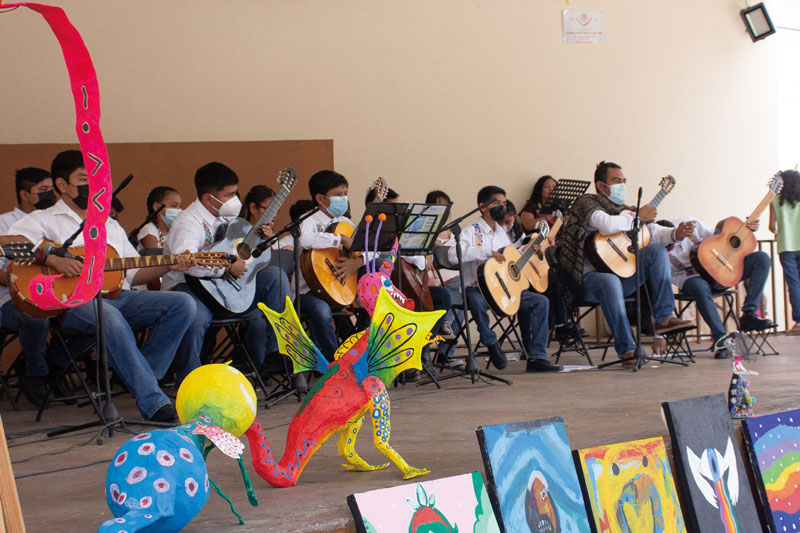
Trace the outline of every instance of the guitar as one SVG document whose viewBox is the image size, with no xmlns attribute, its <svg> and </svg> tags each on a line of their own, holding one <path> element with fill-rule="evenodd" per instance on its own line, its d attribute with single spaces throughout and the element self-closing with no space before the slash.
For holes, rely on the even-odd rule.
<svg viewBox="0 0 800 533">
<path fill-rule="evenodd" d="M 421 270 L 415 265 L 401 257 L 400 264 L 395 267 L 392 273 L 392 280 L 396 287 L 401 287 L 404 294 L 415 303 L 415 310 L 422 311 L 434 311 L 432 298 L 429 287 L 432 281 L 438 279 L 432 265 L 426 261 L 425 269 Z"/>
<path fill-rule="evenodd" d="M 6 258 L 10 260 L 21 259 L 30 259 L 34 257 L 32 253 L 33 244 L 29 242 L 18 242 L 16 243 L 11 243 L 3 245 L 0 245 L 0 258 Z"/>
<path fill-rule="evenodd" d="M 506 315 L 513 315 L 517 313 L 520 305 L 522 292 L 530 286 L 530 282 L 522 273 L 523 269 L 534 254 L 534 249 L 547 239 L 549 232 L 549 227 L 546 221 L 542 220 L 538 224 L 539 235 L 532 241 L 528 245 L 522 254 L 512 246 L 506 246 L 501 252 L 506 259 L 501 263 L 492 257 L 480 265 L 477 270 L 478 285 L 485 300 L 496 313 Z"/>
<path fill-rule="evenodd" d="M 550 245 L 550 239 L 545 239 L 541 244 L 538 252 L 535 252 L 528 263 L 523 268 L 523 273 L 528 280 L 535 291 L 543 293 L 548 289 L 549 281 L 548 275 L 550 267 L 545 256 L 545 251 Z M 559 211 L 555 211 L 556 218 L 555 222 L 549 231 L 549 237 L 556 237 L 563 223 L 563 214 Z"/>
<path fill-rule="evenodd" d="M 598 271 L 614 273 L 621 278 L 627 278 L 633 276 L 636 270 L 635 259 L 632 241 L 632 235 L 630 231 L 624 231 L 609 235 L 603 235 L 598 232 L 591 238 L 586 239 L 584 243 L 584 250 L 587 258 Z M 674 177 L 669 175 L 662 178 L 659 183 L 660 189 L 653 199 L 646 205 L 656 208 L 674 188 L 676 181 Z M 640 229 L 639 242 L 640 249 L 646 246 L 650 243 L 650 232 L 646 225 L 642 224 Z M 619 214 L 633 214 L 633 211 L 626 210 Z"/>
<path fill-rule="evenodd" d="M 338 248 L 312 249 L 302 251 L 300 259 L 300 265 L 302 273 L 312 293 L 334 307 L 341 307 L 349 305 L 355 300 L 357 294 L 358 272 L 353 273 L 343 280 L 339 280 L 335 274 L 335 267 L 339 257 L 352 257 L 349 252 L 340 247 Z M 342 221 L 332 224 L 325 231 L 352 237 L 356 228 L 348 222 Z M 375 201 L 380 202 L 384 200 L 388 191 L 388 186 L 385 180 L 381 177 L 375 181 L 371 187 L 376 192 Z"/>
<path fill-rule="evenodd" d="M 55 317 L 67 310 L 63 308 L 51 309 L 42 309 L 33 303 L 30 291 L 30 282 L 36 275 L 58 275 L 57 271 L 51 267 L 34 263 L 33 256 L 25 259 L 16 259 L 8 264 L 8 287 L 12 300 L 21 311 L 33 317 L 44 318 Z M 120 258 L 114 248 L 107 246 L 101 295 L 112 300 L 118 297 L 122 289 L 125 270 L 172 265 L 177 262 L 177 255 L 163 255 Z M 229 263 L 229 255 L 219 252 L 198 252 L 191 255 L 200 266 L 217 267 L 226 267 Z M 54 293 L 63 299 L 73 292 L 79 280 L 78 276 L 68 278 L 63 276 L 55 279 L 53 283 Z M 85 251 L 83 247 L 68 248 L 73 255 L 83 256 Z"/>
<path fill-rule="evenodd" d="M 743 221 L 735 217 L 729 217 L 720 222 L 717 227 L 717 234 L 704 240 L 691 251 L 690 258 L 692 265 L 699 274 L 715 288 L 726 288 L 734 286 L 741 280 L 743 273 L 743 265 L 745 257 L 754 251 L 757 245 L 756 237 Z M 757 220 L 773 199 L 783 189 L 783 180 L 780 175 L 776 175 L 768 181 L 769 191 L 745 221 Z"/>
<path fill-rule="evenodd" d="M 187 275 L 186 280 L 191 290 L 217 316 L 226 316 L 245 312 L 252 306 L 255 295 L 257 273 L 269 264 L 272 253 L 267 249 L 256 258 L 252 252 L 263 239 L 260 231 L 262 226 L 271 222 L 296 183 L 296 173 L 292 168 L 286 168 L 279 173 L 278 182 L 281 186 L 265 211 L 253 226 L 246 220 L 238 217 L 229 223 L 224 238 L 210 245 L 205 251 L 219 252 L 231 255 L 247 264 L 247 270 L 243 276 L 237 278 L 228 272 L 217 278 L 200 278 Z"/>
</svg>

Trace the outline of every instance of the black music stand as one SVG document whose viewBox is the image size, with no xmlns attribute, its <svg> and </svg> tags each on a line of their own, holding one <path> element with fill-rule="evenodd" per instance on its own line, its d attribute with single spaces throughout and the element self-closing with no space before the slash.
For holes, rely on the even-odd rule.
<svg viewBox="0 0 800 533">
<path fill-rule="evenodd" d="M 559 179 L 551 194 L 540 210 L 540 214 L 552 214 L 559 209 L 564 215 L 568 214 L 570 207 L 575 200 L 586 193 L 586 191 L 590 185 L 590 181 L 567 179 Z"/>
</svg>

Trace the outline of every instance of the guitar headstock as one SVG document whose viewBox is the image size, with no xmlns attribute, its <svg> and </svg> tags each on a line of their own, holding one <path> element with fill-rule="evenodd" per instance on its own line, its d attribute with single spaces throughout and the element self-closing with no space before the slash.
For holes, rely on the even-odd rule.
<svg viewBox="0 0 800 533">
<path fill-rule="evenodd" d="M 545 219 L 539 221 L 537 228 L 540 239 L 544 239 L 548 237 L 550 232 L 550 227 Z"/>
<path fill-rule="evenodd" d="M 784 181 L 781 173 L 779 172 L 772 177 L 768 182 L 768 186 L 770 190 L 774 195 L 778 195 L 781 191 L 784 185 Z"/>
<path fill-rule="evenodd" d="M 226 267 L 231 261 L 231 255 L 221 252 L 198 252 L 191 255 L 193 256 L 198 266 L 211 267 Z"/>
<path fill-rule="evenodd" d="M 29 259 L 33 257 L 32 250 L 33 244 L 29 242 L 19 242 L 17 243 L 13 243 L 2 245 L 0 245 L 0 257 L 5 257 L 12 260 L 19 259 Z"/>
<path fill-rule="evenodd" d="M 286 188 L 290 190 L 294 187 L 297 177 L 295 172 L 292 168 L 288 167 L 280 171 L 277 181 L 281 186 Z"/>
<path fill-rule="evenodd" d="M 369 189 L 375 191 L 375 202 L 383 202 L 388 194 L 388 184 L 383 177 L 378 177 Z"/>
<path fill-rule="evenodd" d="M 563 223 L 564 217 L 564 216 L 561 210 L 557 210 L 552 214 L 556 217 L 557 221 Z"/>
<path fill-rule="evenodd" d="M 659 185 L 665 192 L 670 193 L 673 189 L 676 183 L 676 180 L 671 174 L 661 178 Z"/>
</svg>

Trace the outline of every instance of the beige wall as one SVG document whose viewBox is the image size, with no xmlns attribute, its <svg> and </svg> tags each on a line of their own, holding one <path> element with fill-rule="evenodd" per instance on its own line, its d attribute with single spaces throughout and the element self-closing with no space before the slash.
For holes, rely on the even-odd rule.
<svg viewBox="0 0 800 533">
<path fill-rule="evenodd" d="M 678 178 L 678 188 L 661 209 L 666 217 L 696 213 L 707 219 L 748 212 L 765 189 L 762 182 L 774 172 L 777 158 L 774 42 L 750 43 L 738 14 L 744 3 L 738 0 L 568 0 L 371 0 L 135 1 L 65 0 L 60 3 L 84 36 L 98 70 L 103 101 L 103 129 L 108 142 L 334 139 L 335 168 L 351 178 L 359 205 L 365 186 L 381 174 L 407 199 L 420 200 L 426 191 L 438 186 L 452 193 L 458 213 L 473 205 L 477 188 L 488 183 L 504 185 L 513 200 L 524 200 L 536 176 L 549 172 L 558 177 L 588 178 L 599 159 L 621 162 L 634 186 L 645 185 L 645 198 L 651 197 L 659 177 L 669 172 Z M 71 98 L 57 44 L 40 16 L 22 9 L 0 16 L 0 69 L 3 89 L 0 104 L 0 143 L 73 142 Z M 600 45 L 566 45 L 561 43 L 561 9 L 604 9 L 607 41 Z"/>
</svg>

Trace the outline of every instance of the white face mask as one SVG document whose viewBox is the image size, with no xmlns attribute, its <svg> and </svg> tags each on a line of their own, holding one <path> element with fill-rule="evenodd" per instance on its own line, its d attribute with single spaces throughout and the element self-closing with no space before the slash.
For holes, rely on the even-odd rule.
<svg viewBox="0 0 800 533">
<path fill-rule="evenodd" d="M 510 234 L 512 232 L 513 226 L 514 225 L 500 225 L 501 228 L 503 228 L 506 234 Z"/>
<path fill-rule="evenodd" d="M 225 218 L 233 218 L 238 216 L 241 210 L 242 206 L 241 202 L 238 196 L 234 196 L 228 200 L 224 202 L 222 202 L 214 196 L 212 195 L 214 199 L 222 203 L 218 210 L 218 216 Z"/>
</svg>

